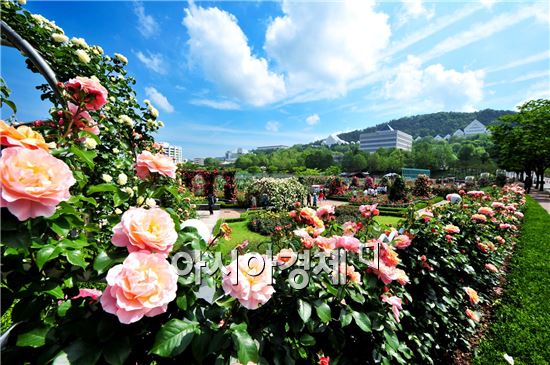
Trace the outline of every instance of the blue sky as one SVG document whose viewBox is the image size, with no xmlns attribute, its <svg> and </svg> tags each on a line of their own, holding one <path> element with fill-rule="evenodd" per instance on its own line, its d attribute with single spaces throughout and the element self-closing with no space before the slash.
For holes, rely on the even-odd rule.
<svg viewBox="0 0 550 365">
<path fill-rule="evenodd" d="M 27 9 L 55 21 L 69 37 L 84 37 L 88 44 L 101 45 L 107 54 L 122 53 L 129 59 L 128 70 L 138 81 L 136 88 L 140 100 L 149 99 L 160 110 L 165 126 L 157 136 L 158 140 L 182 146 L 186 158 L 220 156 L 227 150 L 274 144 L 292 145 L 323 138 L 332 133 L 362 128 L 404 116 L 439 111 L 472 111 L 486 108 L 513 109 L 520 103 L 533 98 L 550 98 L 550 10 L 547 2 L 502 2 L 489 0 L 464 2 L 383 1 L 277 2 L 254 1 L 240 2 L 135 2 L 129 1 L 105 2 L 31 1 L 26 4 Z M 48 105 L 41 102 L 34 87 L 43 80 L 25 69 L 23 58 L 14 50 L 2 47 L 1 61 L 2 73 L 19 108 L 18 120 L 40 119 L 47 113 Z M 10 115 L 3 109 L 3 119 Z"/>
</svg>

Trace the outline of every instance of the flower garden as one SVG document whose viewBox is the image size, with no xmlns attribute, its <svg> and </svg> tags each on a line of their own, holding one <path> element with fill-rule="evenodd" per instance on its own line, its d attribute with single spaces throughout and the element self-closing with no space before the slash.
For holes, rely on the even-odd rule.
<svg viewBox="0 0 550 365">
<path fill-rule="evenodd" d="M 126 75 L 124 55 L 105 56 L 99 46 L 92 46 L 77 37 L 70 40 L 56 24 L 36 14 L 30 14 L 12 2 L 2 1 L 3 20 L 33 45 L 48 62 L 60 80 L 55 91 L 43 84 L 44 98 L 51 101 L 50 115 L 31 124 L 0 123 L 2 152 L 0 160 L 2 223 L 2 356 L 5 363 L 68 364 L 166 364 L 171 363 L 240 364 L 427 364 L 450 363 L 456 351 L 466 351 L 495 299 L 494 288 L 499 286 L 520 236 L 526 201 L 522 187 L 513 185 L 445 194 L 446 205 L 427 200 L 421 207 L 404 202 L 398 225 L 382 225 L 377 222 L 380 201 L 358 201 L 341 209 L 326 205 L 315 210 L 300 203 L 307 191 L 295 178 L 279 184 L 265 178 L 249 190 L 251 194 L 271 193 L 277 213 L 268 213 L 253 229 L 270 235 L 265 246 L 238 244 L 228 253 L 223 243 L 233 234 L 228 224 L 222 224 L 211 234 L 195 217 L 187 177 L 155 144 L 151 134 L 163 125 L 152 103 L 139 104 L 132 89 L 133 78 Z M 421 181 L 414 187 L 416 195 L 429 197 Z M 226 179 L 228 195 L 233 195 L 233 177 Z M 9 102 L 9 91 L 3 86 L 3 102 Z M 339 182 L 332 182 L 329 189 L 343 190 Z"/>
</svg>

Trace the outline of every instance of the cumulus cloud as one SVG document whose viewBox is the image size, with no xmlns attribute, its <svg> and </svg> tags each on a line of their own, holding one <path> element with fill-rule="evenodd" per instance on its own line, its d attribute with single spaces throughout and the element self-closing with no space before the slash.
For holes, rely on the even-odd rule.
<svg viewBox="0 0 550 365">
<path fill-rule="evenodd" d="M 170 113 L 174 111 L 174 107 L 170 104 L 167 98 L 155 88 L 153 87 L 146 87 L 145 92 L 147 96 L 151 101 L 153 105 L 168 113 Z"/>
<path fill-rule="evenodd" d="M 440 64 L 436 64 L 423 68 L 422 63 L 419 58 L 410 55 L 406 61 L 397 67 L 397 74 L 393 80 L 386 82 L 384 92 L 387 98 L 411 104 L 417 104 L 432 111 L 439 110 L 462 110 L 466 111 L 475 110 L 477 105 L 483 98 L 483 80 L 485 75 L 484 71 L 470 71 L 460 72 L 453 69 L 446 69 Z"/>
<path fill-rule="evenodd" d="M 161 54 L 157 53 L 152 53 L 147 50 L 148 56 L 139 50 L 136 55 L 141 62 L 149 69 L 160 74 L 167 74 L 167 68 L 165 67 L 164 60 Z"/>
<path fill-rule="evenodd" d="M 145 13 L 145 9 L 143 3 L 139 1 L 134 1 L 134 12 L 138 19 L 138 24 L 137 29 L 144 37 L 149 38 L 157 34 L 159 30 L 159 26 L 154 17 Z"/>
<path fill-rule="evenodd" d="M 278 67 L 286 73 L 288 81 L 287 86 L 288 93 L 297 94 L 313 90 L 318 92 L 313 98 L 334 97 L 346 94 L 350 81 L 374 71 L 382 50 L 386 47 L 391 33 L 387 14 L 374 11 L 374 1 L 360 0 L 350 0 L 342 2 L 323 2 L 312 4 L 284 0 L 282 4 L 283 15 L 272 20 L 267 29 L 264 48 L 270 58 L 276 61 Z"/>
<path fill-rule="evenodd" d="M 432 9 L 427 9 L 424 5 L 423 0 L 401 0 L 402 4 L 403 11 L 397 21 L 397 26 L 401 26 L 410 20 L 422 17 L 424 17 L 427 19 L 431 19 L 435 15 L 435 11 Z"/>
<path fill-rule="evenodd" d="M 236 103 L 232 101 L 225 100 L 217 101 L 219 100 L 201 99 L 192 99 L 190 102 L 191 104 L 199 106 L 205 106 L 216 109 L 225 110 L 235 110 L 239 109 L 239 105 Z"/>
<path fill-rule="evenodd" d="M 306 118 L 306 123 L 309 125 L 313 125 L 317 124 L 320 120 L 320 118 L 318 114 L 312 114 Z"/>
<path fill-rule="evenodd" d="M 203 8 L 192 4 L 185 11 L 183 22 L 189 34 L 189 62 L 201 67 L 205 78 L 217 86 L 220 92 L 224 95 L 255 106 L 260 106 L 275 102 L 283 98 L 286 94 L 285 84 L 283 76 L 269 71 L 267 60 L 253 55 L 245 35 L 237 23 L 237 19 L 231 14 L 217 8 Z"/>
<path fill-rule="evenodd" d="M 280 127 L 280 123 L 276 121 L 268 121 L 265 126 L 265 129 L 271 132 L 278 132 Z"/>
</svg>

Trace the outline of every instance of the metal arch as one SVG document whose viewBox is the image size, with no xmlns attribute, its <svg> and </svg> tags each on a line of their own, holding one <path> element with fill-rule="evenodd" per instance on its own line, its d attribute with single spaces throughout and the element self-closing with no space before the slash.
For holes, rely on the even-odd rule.
<svg viewBox="0 0 550 365">
<path fill-rule="evenodd" d="M 52 89 L 56 97 L 61 104 L 64 104 L 64 100 L 61 95 L 57 86 L 58 82 L 57 77 L 49 65 L 30 43 L 23 38 L 5 22 L 1 19 L 0 23 L 1 35 L 1 45 L 17 48 L 19 50 L 32 62 L 39 72 L 46 80 Z"/>
</svg>

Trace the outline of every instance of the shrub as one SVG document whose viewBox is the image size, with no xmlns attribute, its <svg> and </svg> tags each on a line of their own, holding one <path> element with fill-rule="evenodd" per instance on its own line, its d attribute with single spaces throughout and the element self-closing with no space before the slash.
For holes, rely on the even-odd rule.
<svg viewBox="0 0 550 365">
<path fill-rule="evenodd" d="M 405 184 L 403 178 L 400 176 L 396 176 L 393 182 L 390 184 L 388 192 L 388 197 L 390 201 L 394 201 L 403 200 L 406 198 L 406 193 Z"/>
<path fill-rule="evenodd" d="M 374 188 L 374 179 L 372 177 L 368 176 L 366 176 L 364 182 L 364 188 L 367 189 Z"/>
<path fill-rule="evenodd" d="M 346 192 L 347 188 L 347 187 L 343 179 L 339 177 L 331 177 L 331 178 L 328 183 L 328 188 L 329 190 L 328 195 L 333 196 L 338 196 L 342 195 Z"/>
<path fill-rule="evenodd" d="M 307 194 L 307 188 L 303 185 L 295 178 L 286 178 L 280 179 L 265 177 L 257 180 L 252 184 L 248 186 L 246 193 L 247 197 L 255 196 L 259 206 L 261 203 L 261 199 L 262 194 L 266 194 L 269 199 L 268 205 L 273 207 L 277 210 L 286 210 L 292 207 L 295 202 L 302 202 Z"/>
<path fill-rule="evenodd" d="M 275 232 L 275 227 L 284 227 L 288 225 L 291 221 L 287 213 L 278 213 L 272 212 L 260 211 L 250 219 L 248 223 L 248 227 L 251 231 L 259 233 L 266 236 L 271 235 Z"/>
<path fill-rule="evenodd" d="M 422 175 L 418 175 L 417 179 L 415 181 L 413 189 L 413 195 L 419 197 L 429 197 L 431 192 L 431 188 L 430 187 L 431 183 L 429 178 L 427 175 L 421 174 Z"/>
</svg>

